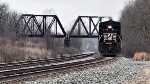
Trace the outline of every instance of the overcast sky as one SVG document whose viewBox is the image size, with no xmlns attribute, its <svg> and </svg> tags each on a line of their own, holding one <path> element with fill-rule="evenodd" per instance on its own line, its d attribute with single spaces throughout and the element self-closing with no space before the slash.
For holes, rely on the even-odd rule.
<svg viewBox="0 0 150 84">
<path fill-rule="evenodd" d="M 2 2 L 6 2 L 9 6 L 10 9 L 23 13 L 36 14 L 41 14 L 45 13 L 42 11 L 46 10 L 53 9 L 60 19 L 62 23 L 62 24 L 66 25 L 73 20 L 77 18 L 77 16 L 81 15 L 98 16 L 109 16 L 113 17 L 114 20 L 118 20 L 122 10 L 129 0 L 1 0 Z"/>
</svg>

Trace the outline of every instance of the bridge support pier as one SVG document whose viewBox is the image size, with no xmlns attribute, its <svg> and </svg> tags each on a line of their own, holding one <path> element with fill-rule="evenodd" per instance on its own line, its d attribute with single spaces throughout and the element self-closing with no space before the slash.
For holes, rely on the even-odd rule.
<svg viewBox="0 0 150 84">
<path fill-rule="evenodd" d="M 65 48 L 69 48 L 70 46 L 70 39 L 69 35 L 66 35 L 66 36 L 64 40 L 64 46 Z"/>
</svg>

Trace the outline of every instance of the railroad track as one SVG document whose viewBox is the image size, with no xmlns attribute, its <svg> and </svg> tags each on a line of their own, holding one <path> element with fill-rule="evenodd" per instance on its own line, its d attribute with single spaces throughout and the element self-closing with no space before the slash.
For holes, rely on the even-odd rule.
<svg viewBox="0 0 150 84">
<path fill-rule="evenodd" d="M 6 63 L 0 64 L 0 71 L 8 70 L 21 68 L 25 68 L 37 66 L 49 64 L 54 63 L 62 62 L 78 59 L 85 58 L 95 54 L 97 53 L 82 53 L 84 54 L 79 54 L 71 55 L 68 57 L 67 57 L 64 55 L 58 58 L 52 59 L 38 60 L 23 61 L 10 63 Z"/>
<path fill-rule="evenodd" d="M 97 58 L 92 58 L 83 60 L 79 59 L 75 61 L 68 61 L 56 63 L 54 63 L 47 65 L 35 67 L 24 68 L 18 69 L 7 70 L 1 71 L 0 72 L 1 78 L 0 76 L 0 81 L 3 81 L 5 79 L 11 78 L 19 76 L 30 75 L 39 73 L 48 72 L 60 70 L 74 67 L 83 66 L 92 64 L 101 63 L 113 61 L 117 58 L 111 58 L 107 59 L 109 58 L 106 59 L 106 58 L 102 60 L 102 58 L 100 57 Z"/>
</svg>

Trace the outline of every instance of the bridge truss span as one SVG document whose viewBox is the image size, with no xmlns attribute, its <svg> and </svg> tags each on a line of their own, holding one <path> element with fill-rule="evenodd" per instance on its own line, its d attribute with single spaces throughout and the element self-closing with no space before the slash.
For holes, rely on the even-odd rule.
<svg viewBox="0 0 150 84">
<path fill-rule="evenodd" d="M 66 35 L 66 33 L 59 19 L 56 15 L 39 15 L 27 14 L 23 14 L 19 19 L 16 24 L 16 32 L 18 36 L 33 37 L 42 37 L 48 33 L 51 33 L 52 36 L 61 37 L 65 37 Z M 61 34 L 58 33 L 62 32 L 61 33 Z M 59 29 L 60 31 L 57 30 Z M 53 32 L 54 31 L 56 32 Z"/>
<path fill-rule="evenodd" d="M 22 14 L 18 21 L 17 20 L 16 27 L 16 32 L 17 36 L 30 37 L 42 37 L 46 35 L 50 35 L 51 37 L 58 38 L 65 38 L 64 43 L 68 48 L 69 44 L 70 38 L 98 38 L 99 32 L 99 23 L 101 23 L 103 18 L 107 18 L 111 19 L 111 17 L 107 17 L 93 16 L 78 16 L 78 17 L 75 21 L 73 25 L 70 29 L 69 33 L 66 32 L 64 27 L 62 25 L 57 15 L 40 15 L 26 14 Z"/>
<path fill-rule="evenodd" d="M 75 22 L 71 29 L 70 33 L 69 34 L 70 37 L 75 38 L 94 38 L 98 37 L 98 32 L 99 32 L 98 28 L 99 24 L 101 21 L 103 17 L 93 16 L 78 16 L 78 17 Z"/>
</svg>

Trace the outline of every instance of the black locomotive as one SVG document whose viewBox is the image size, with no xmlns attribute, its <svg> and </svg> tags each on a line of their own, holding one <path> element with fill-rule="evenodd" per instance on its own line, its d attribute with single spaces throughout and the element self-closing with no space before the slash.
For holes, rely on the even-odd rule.
<svg viewBox="0 0 150 84">
<path fill-rule="evenodd" d="M 121 42 L 122 38 L 121 33 L 121 26 L 120 22 L 112 21 L 114 20 L 108 20 L 110 21 L 101 22 L 99 25 L 99 39 L 98 37 L 99 41 L 99 44 L 98 49 L 99 47 L 99 52 L 104 56 L 115 56 L 121 52 Z"/>
</svg>

